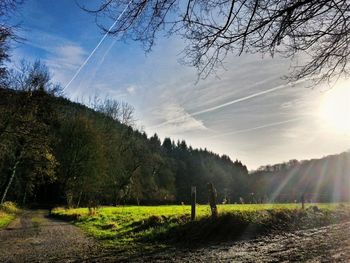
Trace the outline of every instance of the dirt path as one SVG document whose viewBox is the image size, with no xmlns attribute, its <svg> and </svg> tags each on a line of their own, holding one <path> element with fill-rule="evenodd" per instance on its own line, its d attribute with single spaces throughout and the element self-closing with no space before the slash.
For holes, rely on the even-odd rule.
<svg viewBox="0 0 350 263">
<path fill-rule="evenodd" d="M 67 223 L 49 218 L 47 218 L 47 211 L 25 211 L 22 216 L 18 218 L 5 229 L 0 231 L 0 262 L 79 262 L 86 261 L 91 262 L 99 250 L 98 246 L 95 242 L 88 238 L 76 227 Z"/>
<path fill-rule="evenodd" d="M 137 262 L 253 262 L 346 262 L 350 262 L 350 222 L 320 228 L 300 231 L 292 233 L 286 233 L 282 235 L 273 235 L 253 240 L 228 243 L 217 246 L 213 246 L 195 250 L 177 250 L 167 251 L 153 255 L 144 256 L 143 258 L 133 259 L 130 261 Z"/>
</svg>

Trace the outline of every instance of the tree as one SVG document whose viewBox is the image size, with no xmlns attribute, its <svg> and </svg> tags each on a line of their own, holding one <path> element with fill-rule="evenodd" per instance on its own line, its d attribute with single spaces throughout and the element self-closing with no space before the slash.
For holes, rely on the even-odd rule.
<svg viewBox="0 0 350 263">
<path fill-rule="evenodd" d="M 52 82 L 52 77 L 50 72 L 47 66 L 39 60 L 32 63 L 22 60 L 20 64 L 19 69 L 15 70 L 10 70 L 7 79 L 7 87 L 15 90 L 32 92 L 35 91 L 43 91 L 49 94 L 54 95 L 62 95 L 62 90 L 61 86 L 57 83 Z"/>
<path fill-rule="evenodd" d="M 100 112 L 106 116 L 118 121 L 123 124 L 124 124 L 128 126 L 133 126 L 135 121 L 134 116 L 134 110 L 133 106 L 132 106 L 126 102 L 120 102 L 116 100 L 112 99 L 107 99 L 107 98 L 103 101 L 102 101 L 96 97 L 93 103 L 92 108 L 99 112 Z"/>
<path fill-rule="evenodd" d="M 167 138 L 164 139 L 162 146 L 168 154 L 169 153 L 173 150 L 173 145 L 171 139 L 167 137 Z"/>
<path fill-rule="evenodd" d="M 114 36 L 128 37 L 144 43 L 146 50 L 151 50 L 159 31 L 166 30 L 168 35 L 177 34 L 181 35 L 188 42 L 184 54 L 184 62 L 196 67 L 202 76 L 206 76 L 223 62 L 228 53 L 234 53 L 240 55 L 245 52 L 253 53 L 257 52 L 274 55 L 276 52 L 291 58 L 299 54 L 306 54 L 307 62 L 292 74 L 291 79 L 314 78 L 325 80 L 348 73 L 348 59 L 350 55 L 349 40 L 349 2 L 345 0 L 330 1 L 326 0 L 233 0 L 227 1 L 213 0 L 207 1 L 181 0 L 135 0 L 130 2 L 126 0 L 114 0 L 102 1 L 98 9 L 83 8 L 97 17 L 98 25 L 105 31 Z M 112 29 L 108 30 L 103 24 L 105 16 L 116 22 Z M 117 17 L 128 3 L 128 7 L 123 16 L 117 21 Z"/>
<path fill-rule="evenodd" d="M 161 145 L 161 142 L 156 132 L 152 137 L 149 138 L 151 149 L 152 151 L 156 151 L 160 149 Z"/>
<path fill-rule="evenodd" d="M 56 160 L 51 147 L 51 139 L 47 119 L 51 118 L 49 109 L 45 103 L 41 93 L 37 92 L 31 94 L 24 94 L 13 109 L 12 117 L 10 121 L 2 131 L 0 148 L 4 149 L 5 155 L 0 157 L 8 159 L 9 166 L 6 170 L 8 174 L 5 187 L 3 191 L 0 203 L 4 202 L 16 176 L 21 179 L 19 180 L 24 197 L 31 193 L 35 186 L 39 185 L 45 178 L 52 179 L 55 175 Z"/>
<path fill-rule="evenodd" d="M 49 71 L 45 65 L 37 61 L 33 64 L 25 63 L 20 73 L 9 72 L 6 80 L 14 80 L 8 82 L 7 90 L 4 90 L 4 94 L 11 94 L 11 96 L 6 96 L 0 100 L 1 111 L 0 120 L 0 148 L 2 153 L 0 157 L 3 160 L 7 160 L 7 165 L 3 166 L 3 171 L 6 176 L 4 188 L 0 202 L 5 200 L 15 179 L 19 187 L 17 196 L 23 195 L 23 201 L 32 194 L 34 188 L 47 181 L 53 180 L 55 176 L 55 170 L 57 163 L 52 148 L 52 138 L 50 131 L 55 118 L 50 101 L 51 96 L 47 93 L 54 93 L 56 86 L 51 83 Z M 21 94 L 17 94 L 9 89 L 28 91 Z M 19 80 L 18 84 L 15 80 Z"/>
<path fill-rule="evenodd" d="M 62 124 L 58 134 L 59 139 L 56 143 L 56 153 L 60 164 L 59 169 L 59 179 L 64 189 L 64 192 L 68 206 L 79 205 L 83 197 L 86 203 L 90 203 L 96 201 L 101 187 L 101 183 L 104 179 L 105 168 L 105 164 L 103 160 L 103 151 L 101 142 L 98 131 L 91 120 L 82 114 L 75 113 L 75 115 L 62 121 Z"/>
<path fill-rule="evenodd" d="M 146 163 L 147 153 L 145 146 L 142 142 L 138 137 L 134 135 L 132 130 L 128 129 L 127 131 L 122 133 L 122 142 L 120 146 L 121 169 L 120 169 L 116 179 L 116 189 L 118 192 L 116 203 L 118 203 L 123 200 L 133 195 L 132 190 L 135 185 L 139 181 L 137 177 L 140 176 L 140 171 L 144 163 Z"/>
<path fill-rule="evenodd" d="M 9 42 L 12 40 L 17 40 L 18 36 L 14 33 L 15 26 L 8 24 L 9 19 L 16 9 L 18 5 L 19 5 L 24 1 L 20 0 L 0 0 L 0 87 L 4 85 L 3 82 L 7 75 L 7 70 L 4 64 L 9 58 Z"/>
</svg>

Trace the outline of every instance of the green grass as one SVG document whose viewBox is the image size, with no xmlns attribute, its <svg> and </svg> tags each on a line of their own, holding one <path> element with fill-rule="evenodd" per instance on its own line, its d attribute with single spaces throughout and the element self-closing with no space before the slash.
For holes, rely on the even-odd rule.
<svg viewBox="0 0 350 263">
<path fill-rule="evenodd" d="M 16 217 L 12 214 L 8 214 L 0 211 L 0 229 L 3 228 L 4 228 Z"/>
<path fill-rule="evenodd" d="M 3 228 L 5 228 L 11 221 L 15 219 L 16 216 L 20 211 L 14 203 L 10 202 L 6 202 L 1 205 L 0 206 L 0 229 Z"/>
<path fill-rule="evenodd" d="M 307 205 L 305 210 L 300 209 L 300 204 L 242 204 L 237 205 L 218 205 L 219 216 L 214 221 L 210 217 L 209 205 L 197 205 L 197 216 L 195 222 L 189 222 L 191 206 L 181 205 L 157 206 L 134 206 L 112 207 L 99 207 L 95 215 L 89 215 L 89 210 L 85 208 L 69 209 L 57 208 L 52 211 L 53 216 L 73 222 L 95 238 L 102 240 L 104 245 L 116 247 L 128 247 L 136 246 L 142 243 L 143 247 L 148 244 L 162 244 L 171 242 L 180 243 L 230 240 L 242 237 L 243 234 L 248 235 L 262 234 L 276 230 L 292 230 L 326 225 L 350 219 L 350 210 L 348 204 L 317 204 L 317 208 L 312 205 Z"/>
</svg>

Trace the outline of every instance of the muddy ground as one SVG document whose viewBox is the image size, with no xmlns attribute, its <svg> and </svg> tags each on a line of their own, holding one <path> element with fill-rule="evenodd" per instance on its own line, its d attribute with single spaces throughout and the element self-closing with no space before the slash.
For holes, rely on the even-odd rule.
<svg viewBox="0 0 350 263">
<path fill-rule="evenodd" d="M 345 223 L 319 228 L 268 236 L 258 239 L 228 243 L 213 246 L 194 250 L 192 249 L 167 251 L 154 255 L 150 255 L 134 260 L 136 262 L 253 262 L 346 262 L 350 262 L 350 223 Z"/>
<path fill-rule="evenodd" d="M 46 211 L 25 211 L 22 216 L 14 221 L 5 229 L 0 231 L 0 262 L 350 262 L 350 222 L 319 228 L 281 234 L 275 234 L 257 239 L 228 243 L 195 249 L 173 248 L 146 254 L 140 250 L 135 255 L 128 252 L 113 251 L 104 249 L 95 241 L 87 236 L 79 229 L 71 224 L 49 218 Z"/>
</svg>

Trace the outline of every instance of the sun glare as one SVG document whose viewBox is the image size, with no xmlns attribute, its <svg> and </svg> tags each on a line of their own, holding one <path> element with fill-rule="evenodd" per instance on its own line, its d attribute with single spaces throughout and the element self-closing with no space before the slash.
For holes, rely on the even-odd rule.
<svg viewBox="0 0 350 263">
<path fill-rule="evenodd" d="M 347 85 L 343 85 L 335 87 L 325 93 L 321 106 L 320 113 L 321 117 L 327 126 L 333 130 L 337 132 L 346 133 L 350 133 L 350 83 Z"/>
</svg>

